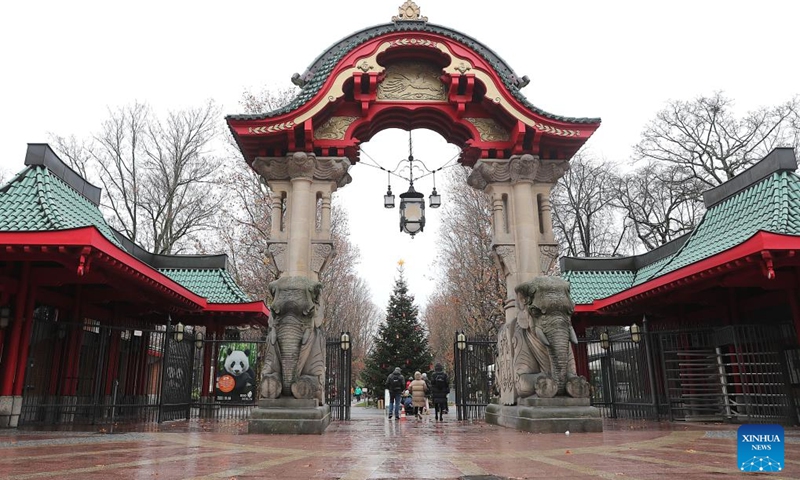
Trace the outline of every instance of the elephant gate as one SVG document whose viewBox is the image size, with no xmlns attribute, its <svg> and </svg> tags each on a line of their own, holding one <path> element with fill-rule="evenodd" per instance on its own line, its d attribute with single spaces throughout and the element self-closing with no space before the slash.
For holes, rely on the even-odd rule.
<svg viewBox="0 0 800 480">
<path fill-rule="evenodd" d="M 282 399 L 336 401 L 345 385 L 330 386 L 343 377 L 321 379 L 320 363 L 323 352 L 317 332 L 323 327 L 314 312 L 320 289 L 337 287 L 318 283 L 334 251 L 331 233 L 331 197 L 359 176 L 360 145 L 387 128 L 432 130 L 460 149 L 458 164 L 473 168 L 467 184 L 489 195 L 492 203 L 492 249 L 507 283 L 507 320 L 516 319 L 515 287 L 551 271 L 558 254 L 553 234 L 550 199 L 551 188 L 569 167 L 569 161 L 600 125 L 599 118 L 571 118 L 546 112 L 529 102 L 520 90 L 528 84 L 528 77 L 518 74 L 490 48 L 464 33 L 428 22 L 413 1 L 406 1 L 389 23 L 358 31 L 326 49 L 303 73 L 291 76 L 300 91 L 290 103 L 274 111 L 227 116 L 226 120 L 245 161 L 269 186 L 271 205 L 271 232 L 267 252 L 280 277 L 274 291 L 280 307 L 274 309 L 262 376 L 269 384 L 260 388 L 266 404 L 279 405 Z M 477 415 L 480 403 L 488 401 L 488 360 L 463 354 L 464 369 L 457 383 L 465 416 Z M 400 197 L 403 230 L 413 235 L 424 227 L 424 195 L 411 189 Z M 257 429 L 272 429 L 266 410 L 255 415 L 265 420 Z M 385 206 L 394 207 L 394 196 L 387 191 Z M 471 343 L 472 353 L 484 344 Z M 291 352 L 291 358 L 276 353 Z M 346 417 L 346 407 L 337 414 Z"/>
</svg>

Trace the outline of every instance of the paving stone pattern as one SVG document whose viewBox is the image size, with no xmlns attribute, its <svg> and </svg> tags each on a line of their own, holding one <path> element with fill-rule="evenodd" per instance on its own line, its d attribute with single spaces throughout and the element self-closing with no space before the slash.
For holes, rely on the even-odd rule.
<svg viewBox="0 0 800 480">
<path fill-rule="evenodd" d="M 120 426 L 114 434 L 104 430 L 63 432 L 14 430 L 0 431 L 0 479 L 269 479 L 488 479 L 527 478 L 681 479 L 752 478 L 736 471 L 736 425 L 604 421 L 605 432 L 578 434 L 531 434 L 478 422 L 457 422 L 450 413 L 444 422 L 435 422 L 432 415 L 419 419 L 388 420 L 381 411 L 354 407 L 351 422 L 333 422 L 324 435 L 244 435 L 248 423 L 171 422 L 160 425 Z M 769 474 L 768 479 L 800 478 L 800 429 L 786 428 L 786 467 L 783 474 Z"/>
</svg>

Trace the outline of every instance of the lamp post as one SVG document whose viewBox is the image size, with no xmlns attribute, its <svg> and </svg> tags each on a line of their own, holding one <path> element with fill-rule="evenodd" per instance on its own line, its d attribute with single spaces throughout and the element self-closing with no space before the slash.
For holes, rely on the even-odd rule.
<svg viewBox="0 0 800 480">
<path fill-rule="evenodd" d="M 340 336 L 340 371 L 343 373 L 340 377 L 340 394 L 338 399 L 340 411 L 339 414 L 339 419 L 344 420 L 350 420 L 350 403 L 351 381 L 350 376 L 345 374 L 351 370 L 347 366 L 349 362 L 349 354 L 351 345 L 351 341 L 349 332 L 342 332 Z"/>
<path fill-rule="evenodd" d="M 455 366 L 456 380 L 455 384 L 456 390 L 456 402 L 457 420 L 463 420 L 466 418 L 466 399 L 467 395 L 465 377 L 466 368 L 465 363 L 466 336 L 462 330 L 456 334 L 456 345 Z"/>
</svg>

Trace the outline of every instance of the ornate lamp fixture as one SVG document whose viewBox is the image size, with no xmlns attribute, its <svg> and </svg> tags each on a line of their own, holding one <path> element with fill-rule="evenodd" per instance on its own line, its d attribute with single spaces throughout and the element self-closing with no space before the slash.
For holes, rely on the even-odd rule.
<svg viewBox="0 0 800 480">
<path fill-rule="evenodd" d="M 180 342 L 182 342 L 184 338 L 184 334 L 185 328 L 183 324 L 179 322 L 175 327 L 174 334 L 173 332 L 175 341 Z"/>
<path fill-rule="evenodd" d="M 390 180 L 393 173 L 401 169 L 401 164 L 405 162 L 409 163 L 402 169 L 409 168 L 409 187 L 407 191 L 400 195 L 400 231 L 410 234 L 412 238 L 418 233 L 423 231 L 425 224 L 425 207 L 424 194 L 414 189 L 414 167 L 424 169 L 425 175 L 432 174 L 434 183 L 433 190 L 429 197 L 429 204 L 431 208 L 437 208 L 441 206 L 441 197 L 438 193 L 435 186 L 435 170 L 428 169 L 423 162 L 414 158 L 411 134 L 409 131 L 409 153 L 408 158 L 400 161 L 394 170 L 387 171 Z M 394 208 L 395 198 L 391 190 L 391 184 L 389 183 L 384 199 L 384 208 Z M 416 161 L 421 167 L 415 165 Z"/>
<path fill-rule="evenodd" d="M 195 346 L 198 350 L 202 349 L 204 340 L 204 336 L 202 332 L 200 331 L 196 331 L 195 334 Z"/>
<path fill-rule="evenodd" d="M 605 350 L 608 350 L 610 347 L 610 342 L 608 332 L 604 330 L 600 335 L 600 343 L 601 347 Z"/>
<path fill-rule="evenodd" d="M 341 334 L 340 341 L 340 348 L 344 351 L 348 350 L 350 347 L 350 337 L 349 332 L 344 332 Z"/>
<path fill-rule="evenodd" d="M 463 351 L 466 347 L 466 337 L 462 330 L 462 332 L 457 333 L 456 342 L 458 350 Z"/>
<path fill-rule="evenodd" d="M 631 342 L 638 343 L 641 341 L 641 331 L 639 325 L 635 323 L 633 323 L 630 327 Z"/>
</svg>

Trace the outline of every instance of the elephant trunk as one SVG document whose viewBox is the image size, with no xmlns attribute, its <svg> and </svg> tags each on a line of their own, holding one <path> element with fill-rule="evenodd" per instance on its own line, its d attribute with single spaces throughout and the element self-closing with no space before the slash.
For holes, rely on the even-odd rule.
<svg viewBox="0 0 800 480">
<path fill-rule="evenodd" d="M 551 365 L 551 374 L 553 378 L 557 383 L 558 387 L 557 395 L 563 395 L 565 392 L 565 387 L 567 376 L 569 363 L 570 343 L 570 333 L 568 329 L 562 328 L 556 328 L 551 331 L 545 330 L 545 334 L 549 342 L 549 350 Z"/>
<path fill-rule="evenodd" d="M 304 325 L 300 319 L 291 315 L 289 315 L 281 319 L 277 332 L 277 336 L 280 347 L 280 357 L 282 377 L 282 387 L 281 396 L 293 397 L 291 386 L 295 380 L 296 368 L 299 358 L 302 337 L 304 332 Z"/>
</svg>

